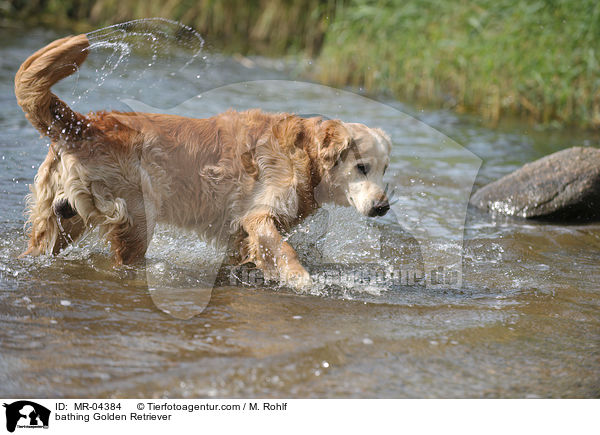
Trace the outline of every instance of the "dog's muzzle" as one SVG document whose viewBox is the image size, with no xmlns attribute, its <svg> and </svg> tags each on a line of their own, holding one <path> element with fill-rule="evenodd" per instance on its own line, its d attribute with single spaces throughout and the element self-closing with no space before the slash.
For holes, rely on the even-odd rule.
<svg viewBox="0 0 600 435">
<path fill-rule="evenodd" d="M 368 214 L 369 217 L 382 216 L 383 216 L 389 211 L 390 207 L 389 203 L 387 199 L 384 200 L 380 201 L 379 201 L 373 205 Z"/>
</svg>

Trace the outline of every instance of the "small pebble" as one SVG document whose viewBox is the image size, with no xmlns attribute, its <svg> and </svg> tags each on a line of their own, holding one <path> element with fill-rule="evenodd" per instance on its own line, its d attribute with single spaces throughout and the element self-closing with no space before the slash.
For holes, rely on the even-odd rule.
<svg viewBox="0 0 600 435">
<path fill-rule="evenodd" d="M 66 306 L 70 306 L 71 304 L 71 302 L 67 300 L 61 300 L 61 305 Z"/>
</svg>

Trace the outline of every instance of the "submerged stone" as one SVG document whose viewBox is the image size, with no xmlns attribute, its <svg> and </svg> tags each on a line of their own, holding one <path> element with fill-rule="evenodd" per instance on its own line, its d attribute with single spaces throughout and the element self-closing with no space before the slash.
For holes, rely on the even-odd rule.
<svg viewBox="0 0 600 435">
<path fill-rule="evenodd" d="M 470 203 L 474 206 L 489 212 L 534 219 L 569 222 L 582 222 L 600 220 L 600 149 L 592 148 L 573 147 L 550 155 L 528 164 L 506 176 L 481 188 L 472 196 Z"/>
</svg>

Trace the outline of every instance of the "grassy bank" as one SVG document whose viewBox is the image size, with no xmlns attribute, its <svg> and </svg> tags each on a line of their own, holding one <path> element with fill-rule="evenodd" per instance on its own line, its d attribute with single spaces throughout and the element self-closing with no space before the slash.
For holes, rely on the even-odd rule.
<svg viewBox="0 0 600 435">
<path fill-rule="evenodd" d="M 477 112 L 493 123 L 506 114 L 516 114 L 539 123 L 557 122 L 585 127 L 600 127 L 600 2 L 589 0 L 519 1 L 515 0 L 437 1 L 392 0 L 373 2 L 354 0 L 337 11 L 335 20 L 329 28 L 323 49 L 320 55 L 321 79 L 334 84 L 350 84 L 372 90 L 390 90 L 401 98 L 452 107 L 459 111 Z"/>
<path fill-rule="evenodd" d="M 310 57 L 316 55 L 321 47 L 327 26 L 335 8 L 334 0 L 187 0 L 0 0 L 0 15 L 32 24 L 39 24 L 65 28 L 75 28 L 81 32 L 134 19 L 152 17 L 163 17 L 181 22 L 194 28 L 219 48 L 230 52 L 255 53 L 279 55 L 291 52 L 305 51 Z"/>
<path fill-rule="evenodd" d="M 5 15 L 23 19 L 39 18 L 43 21 L 85 22 L 94 27 L 141 17 L 160 16 L 171 18 L 192 26 L 222 47 L 232 50 L 276 55 L 301 51 L 317 59 L 317 77 L 323 82 L 338 86 L 353 85 L 372 93 L 387 91 L 402 99 L 476 113 L 492 123 L 507 115 L 517 115 L 537 123 L 556 123 L 587 128 L 600 128 L 600 3 L 594 0 L 554 0 L 542 1 L 504 0 L 454 1 L 432 0 L 331 0 L 327 1 L 311 0 L 290 1 L 282 0 L 148 0 L 141 2 L 126 0 L 10 0 L 2 9 Z"/>
</svg>

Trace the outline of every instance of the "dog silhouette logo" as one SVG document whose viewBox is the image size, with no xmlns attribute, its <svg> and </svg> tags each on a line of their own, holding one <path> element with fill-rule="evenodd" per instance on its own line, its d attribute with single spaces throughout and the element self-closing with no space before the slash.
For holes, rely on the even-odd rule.
<svg viewBox="0 0 600 435">
<path fill-rule="evenodd" d="M 48 428 L 50 415 L 51 411 L 43 406 L 31 401 L 22 400 L 7 404 L 2 404 L 6 409 L 6 427 L 9 432 L 14 432 L 17 427 L 22 428 Z"/>
</svg>

